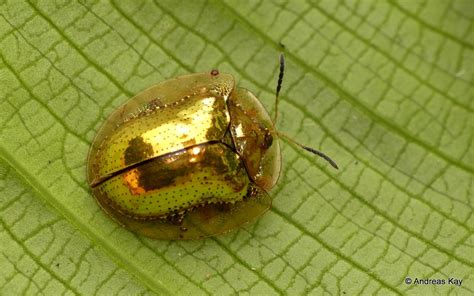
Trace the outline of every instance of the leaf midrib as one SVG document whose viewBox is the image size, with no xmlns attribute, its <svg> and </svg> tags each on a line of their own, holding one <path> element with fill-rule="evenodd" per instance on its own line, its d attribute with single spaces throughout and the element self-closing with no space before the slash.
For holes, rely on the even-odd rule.
<svg viewBox="0 0 474 296">
<path fill-rule="evenodd" d="M 51 206 L 70 223 L 82 233 L 89 238 L 93 245 L 100 246 L 114 261 L 117 265 L 136 277 L 140 282 L 154 291 L 160 294 L 172 295 L 171 291 L 160 281 L 147 275 L 147 274 L 135 266 L 134 261 L 128 259 L 120 253 L 115 250 L 109 241 L 92 230 L 81 221 L 75 217 L 73 213 L 62 204 L 56 200 L 46 188 L 20 163 L 2 146 L 0 146 L 0 157 L 7 165 L 11 167 L 22 180 L 28 186 L 44 201 Z"/>
</svg>

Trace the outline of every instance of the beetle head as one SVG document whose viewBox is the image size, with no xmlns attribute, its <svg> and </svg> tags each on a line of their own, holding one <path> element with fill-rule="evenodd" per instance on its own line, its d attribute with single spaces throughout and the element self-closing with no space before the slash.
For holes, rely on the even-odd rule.
<svg viewBox="0 0 474 296">
<path fill-rule="evenodd" d="M 235 88 L 228 103 L 229 113 L 231 118 L 230 127 L 233 143 L 237 152 L 243 160 L 250 178 L 259 186 L 265 190 L 271 189 L 277 181 L 280 171 L 281 165 L 280 148 L 277 139 L 278 135 L 274 129 L 272 120 L 258 99 L 248 90 L 241 88 Z"/>
<path fill-rule="evenodd" d="M 243 88 L 236 88 L 231 94 L 230 98 L 227 102 L 231 119 L 230 124 L 230 129 L 234 146 L 237 152 L 243 160 L 250 178 L 259 186 L 266 191 L 270 189 L 277 183 L 281 168 L 281 161 L 280 148 L 277 139 L 281 137 L 287 140 L 291 143 L 319 156 L 329 162 L 334 168 L 338 168 L 335 162 L 325 154 L 313 148 L 301 144 L 297 142 L 283 133 L 276 130 L 275 125 L 277 120 L 278 110 L 279 95 L 283 80 L 285 60 L 283 54 L 280 57 L 280 71 L 276 90 L 275 109 L 273 120 L 272 120 L 259 100 L 249 91 Z"/>
</svg>

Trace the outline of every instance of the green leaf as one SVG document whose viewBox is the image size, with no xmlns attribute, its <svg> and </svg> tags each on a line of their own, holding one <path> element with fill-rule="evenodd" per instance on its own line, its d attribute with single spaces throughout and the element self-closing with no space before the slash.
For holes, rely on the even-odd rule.
<svg viewBox="0 0 474 296">
<path fill-rule="evenodd" d="M 474 2 L 468 0 L 396 1 L 167 1 L 14 1 L 0 4 L 0 264 L 0 294 L 105 294 L 336 294 L 447 294 L 470 295 L 474 293 L 474 74 Z M 149 240 L 119 227 L 100 210 L 89 191 L 85 176 L 86 157 L 92 139 L 105 117 L 130 96 L 153 84 L 184 73 L 207 71 L 214 68 L 234 74 L 238 85 L 252 90 L 272 111 L 280 45 L 284 43 L 287 60 L 278 127 L 288 135 L 335 158 L 340 167 L 339 172 L 305 151 L 283 142 L 284 169 L 277 187 L 270 193 L 274 198 L 272 210 L 254 224 L 224 236 L 198 241 L 182 242 Z M 405 279 L 461 279 L 463 285 L 405 284 Z"/>
</svg>

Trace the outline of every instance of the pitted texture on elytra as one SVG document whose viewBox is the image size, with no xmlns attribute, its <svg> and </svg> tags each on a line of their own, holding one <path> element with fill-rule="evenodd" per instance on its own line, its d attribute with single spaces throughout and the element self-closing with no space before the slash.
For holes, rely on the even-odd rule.
<svg viewBox="0 0 474 296">
<path fill-rule="evenodd" d="M 225 133 L 229 120 L 228 114 L 224 98 L 219 96 L 213 96 L 207 89 L 199 94 L 190 94 L 189 98 L 178 104 L 169 105 L 150 113 L 135 117 L 120 125 L 102 144 L 95 157 L 94 165 L 98 171 L 98 177 L 106 176 L 137 163 L 172 152 L 198 144 L 221 139 Z"/>
<path fill-rule="evenodd" d="M 180 149 L 211 140 L 217 140 L 221 138 L 228 124 L 229 120 L 225 102 L 234 87 L 234 80 L 231 74 L 212 75 L 208 73 L 195 73 L 175 77 L 158 83 L 142 91 L 124 103 L 108 116 L 95 136 L 89 155 L 88 166 L 88 181 L 92 184 L 98 184 L 118 171 L 136 163 Z"/>
<path fill-rule="evenodd" d="M 245 167 L 236 153 L 223 144 L 201 144 L 159 157 L 126 171 L 107 180 L 98 186 L 99 196 L 106 203 L 110 203 L 113 208 L 130 217 L 143 218 L 152 218 L 165 217 L 175 212 L 180 212 L 201 205 L 220 202 L 233 203 L 242 199 L 247 193 L 249 181 Z"/>
</svg>

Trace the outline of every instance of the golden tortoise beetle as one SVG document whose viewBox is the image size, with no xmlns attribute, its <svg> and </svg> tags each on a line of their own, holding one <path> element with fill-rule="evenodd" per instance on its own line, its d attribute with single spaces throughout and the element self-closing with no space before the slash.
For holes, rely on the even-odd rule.
<svg viewBox="0 0 474 296">
<path fill-rule="evenodd" d="M 286 137 L 290 142 L 324 158 L 333 166 L 338 167 L 328 156 L 314 149 L 301 145 L 275 129 L 279 93 L 284 73 L 284 56 L 280 56 L 280 73 L 277 84 L 275 114 L 273 121 L 255 95 L 246 89 L 234 86 L 234 78 L 229 74 L 219 73 L 216 69 L 210 72 L 185 75 L 162 82 L 140 93 L 125 103 L 109 116 L 96 135 L 89 152 L 87 170 L 88 180 L 94 196 L 104 211 L 124 227 L 146 236 L 159 239 L 196 239 L 227 232 L 257 218 L 270 208 L 271 200 L 267 193 L 277 182 L 281 167 L 281 160 L 278 136 Z"/>
</svg>

